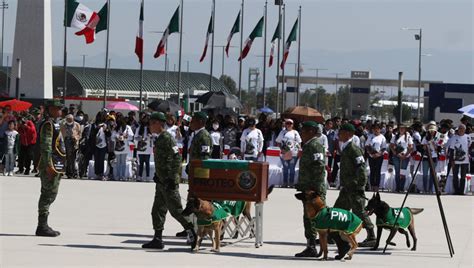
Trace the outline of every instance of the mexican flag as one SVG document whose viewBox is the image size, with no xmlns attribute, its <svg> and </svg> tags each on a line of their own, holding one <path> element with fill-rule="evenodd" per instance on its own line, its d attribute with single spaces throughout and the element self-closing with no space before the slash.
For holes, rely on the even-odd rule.
<svg viewBox="0 0 474 268">
<path fill-rule="evenodd" d="M 201 62 L 205 59 L 207 52 L 209 39 L 211 34 L 214 34 L 213 23 L 213 16 L 211 16 L 210 21 L 208 27 L 206 38 L 204 50 L 202 55 L 200 59 L 200 63 Z"/>
<path fill-rule="evenodd" d="M 84 35 L 87 44 L 94 42 L 95 38 L 95 29 L 100 20 L 100 18 L 97 13 L 92 11 L 85 6 L 73 0 L 67 0 L 66 4 L 65 21 L 65 26 L 75 28 L 80 30 L 74 34 L 79 36 Z"/>
<path fill-rule="evenodd" d="M 98 33 L 104 30 L 107 30 L 108 26 L 107 28 L 108 8 L 108 3 L 106 2 L 99 12 L 98 14 L 100 18 L 100 20 L 96 27 L 95 32 Z"/>
<path fill-rule="evenodd" d="M 272 44 L 270 54 L 269 62 L 269 66 L 270 68 L 273 64 L 274 58 L 274 54 L 276 46 L 276 40 L 281 38 L 281 26 L 280 22 L 279 22 L 272 38 L 271 42 Z"/>
<path fill-rule="evenodd" d="M 179 14 L 180 9 L 179 5 L 170 21 L 170 22 L 168 26 L 165 30 L 156 51 L 153 58 L 157 58 L 166 53 L 166 46 L 169 35 L 173 33 L 178 32 L 180 31 L 179 18 Z"/>
<path fill-rule="evenodd" d="M 139 20 L 139 27 L 137 37 L 136 36 L 135 52 L 138 57 L 140 63 L 142 64 L 143 62 L 143 32 L 144 12 L 144 0 L 142 0 L 141 3 L 140 13 Z"/>
<path fill-rule="evenodd" d="M 251 33 L 247 39 L 245 43 L 245 47 L 244 47 L 238 60 L 240 61 L 244 59 L 248 54 L 250 50 L 254 40 L 257 37 L 262 37 L 263 33 L 264 18 L 262 15 L 262 17 L 259 21 L 256 26 Z"/>
<path fill-rule="evenodd" d="M 298 19 L 297 19 L 289 35 L 285 44 L 283 59 L 280 66 L 282 70 L 283 69 L 284 69 L 286 61 L 288 57 L 290 48 L 293 41 L 296 41 L 298 25 Z"/>
<path fill-rule="evenodd" d="M 225 49 L 227 57 L 229 57 L 228 53 L 230 46 L 231 41 L 234 34 L 240 32 L 240 10 L 236 19 L 229 35 L 227 39 L 227 44 Z"/>
</svg>

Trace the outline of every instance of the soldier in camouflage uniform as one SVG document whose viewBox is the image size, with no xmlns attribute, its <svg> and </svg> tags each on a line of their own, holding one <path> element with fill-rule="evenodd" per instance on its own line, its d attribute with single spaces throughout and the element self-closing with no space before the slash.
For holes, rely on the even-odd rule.
<svg viewBox="0 0 474 268">
<path fill-rule="evenodd" d="M 179 150 L 173 138 L 165 129 L 166 116 L 161 111 L 150 115 L 149 128 L 150 132 L 158 135 L 155 141 L 155 150 L 154 154 L 155 164 L 155 175 L 154 180 L 156 184 L 154 201 L 152 209 L 152 217 L 153 227 L 155 232 L 154 237 L 150 242 L 142 245 L 142 248 L 149 248 L 164 249 L 164 244 L 162 238 L 162 232 L 164 228 L 167 211 L 184 227 L 190 239 L 191 249 L 195 248 L 196 240 L 196 235 L 193 224 L 185 219 L 182 215 L 182 210 L 181 198 L 179 192 L 179 173 L 181 162 L 181 158 L 179 154 Z"/>
<path fill-rule="evenodd" d="M 325 178 L 326 174 L 325 167 L 326 156 L 324 147 L 319 143 L 316 137 L 318 125 L 315 121 L 308 121 L 303 123 L 300 135 L 301 135 L 303 145 L 302 148 L 302 155 L 300 160 L 299 177 L 298 183 L 295 186 L 296 190 L 301 192 L 310 191 L 314 191 L 320 194 L 322 200 L 325 201 L 326 193 L 326 189 Z M 303 219 L 305 234 L 307 241 L 307 246 L 301 253 L 295 254 L 295 257 L 317 257 L 316 242 L 316 237 L 311 227 L 311 220 L 306 217 L 305 211 L 303 214 Z"/>
<path fill-rule="evenodd" d="M 198 112 L 194 114 L 194 115 L 191 121 L 190 126 L 191 130 L 195 132 L 194 133 L 189 151 L 190 160 L 206 160 L 210 158 L 211 154 L 211 149 L 212 143 L 211 138 L 209 132 L 205 129 L 206 123 L 208 118 L 206 114 L 202 112 Z"/>
<path fill-rule="evenodd" d="M 374 247 L 376 240 L 373 224 L 364 209 L 366 204 L 365 189 L 367 182 L 366 165 L 362 150 L 352 142 L 352 140 L 355 130 L 354 126 L 351 124 L 345 124 L 340 128 L 339 135 L 339 139 L 342 143 L 341 150 L 340 173 L 341 188 L 340 193 L 334 207 L 352 211 L 355 214 L 363 220 L 363 226 L 367 232 L 367 237 L 363 242 L 358 244 L 361 247 Z"/>
<path fill-rule="evenodd" d="M 40 128 L 40 154 L 39 169 L 41 181 L 41 193 L 38 204 L 38 225 L 36 231 L 36 236 L 42 236 L 55 237 L 60 235 L 60 232 L 54 230 L 48 226 L 48 222 L 49 208 L 56 198 L 57 195 L 61 177 L 64 173 L 65 155 L 64 145 L 60 131 L 60 126 L 56 121 L 61 115 L 61 109 L 62 105 L 59 100 L 46 100 L 46 115 Z"/>
</svg>

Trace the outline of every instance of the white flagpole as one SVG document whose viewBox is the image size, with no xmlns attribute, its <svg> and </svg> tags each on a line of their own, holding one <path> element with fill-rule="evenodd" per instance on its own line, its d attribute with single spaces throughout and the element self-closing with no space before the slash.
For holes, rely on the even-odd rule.
<svg viewBox="0 0 474 268">
<path fill-rule="evenodd" d="M 265 26 L 264 33 L 264 52 L 263 63 L 264 61 L 263 68 L 263 104 L 262 108 L 265 107 L 266 97 L 266 70 L 267 48 L 267 9 L 268 3 L 269 2 L 265 1 L 264 16 L 264 28 Z"/>
<path fill-rule="evenodd" d="M 105 108 L 107 99 L 108 78 L 109 58 L 109 46 L 110 26 L 110 12 L 111 8 L 110 4 L 110 0 L 107 0 L 107 30 L 106 47 L 106 51 L 105 70 L 105 74 L 104 89 L 103 104 L 103 108 Z"/>
<path fill-rule="evenodd" d="M 244 17 L 244 0 L 242 0 L 241 9 L 240 34 L 240 53 L 242 53 L 243 43 Z M 239 98 L 241 101 L 242 97 L 241 93 L 242 89 L 242 85 L 241 87 L 242 81 L 242 66 L 243 60 L 240 60 L 239 63 Z"/>
<path fill-rule="evenodd" d="M 183 14 L 184 6 L 183 0 L 181 0 L 180 9 L 180 28 L 179 49 L 179 54 L 178 73 L 178 87 L 177 92 L 178 90 L 177 99 L 177 104 L 180 105 L 180 100 L 181 84 L 181 80 L 182 60 L 182 50 L 183 30 Z"/>
<path fill-rule="evenodd" d="M 300 5 L 299 10 L 298 23 L 298 60 L 297 73 L 296 100 L 296 106 L 299 106 L 300 104 L 299 102 L 300 90 L 301 62 L 301 24 L 302 26 L 301 17 L 301 12 L 302 10 Z"/>
<path fill-rule="evenodd" d="M 139 109 L 140 113 L 142 112 L 142 108 L 143 92 L 143 72 L 144 52 L 144 41 L 142 41 L 143 43 L 142 52 L 142 56 L 141 54 L 142 59 L 140 61 L 140 78 L 139 105 Z M 141 21 L 138 23 L 142 23 L 140 31 L 142 32 L 141 35 L 142 40 L 144 40 L 144 30 L 143 32 L 144 26 L 144 21 L 145 20 Z M 142 0 L 141 5 L 141 12 L 145 13 L 144 12 L 144 0 Z"/>
<path fill-rule="evenodd" d="M 215 27 L 215 0 L 213 0 L 212 15 L 212 39 L 211 52 L 210 71 L 210 75 L 209 90 L 211 93 L 212 89 L 213 71 L 214 52 L 214 45 Z"/>
<path fill-rule="evenodd" d="M 276 66 L 277 70 L 277 75 L 276 94 L 276 113 L 278 116 L 280 105 L 280 99 L 279 95 L 280 95 L 279 88 L 280 82 L 279 84 L 280 67 L 279 68 L 280 61 L 281 38 L 282 39 L 281 33 L 281 29 L 282 11 L 282 5 L 279 5 L 278 22 L 278 26 L 280 27 L 279 32 L 278 44 L 277 49 L 277 62 Z"/>
<path fill-rule="evenodd" d="M 64 72 L 64 81 L 62 99 L 63 99 L 63 103 L 65 106 L 65 100 L 67 88 L 67 24 L 66 19 L 67 21 L 68 7 L 68 2 L 69 1 L 65 0 L 64 27 L 64 54 L 63 58 L 64 62 L 64 68 L 63 66 Z"/>
</svg>

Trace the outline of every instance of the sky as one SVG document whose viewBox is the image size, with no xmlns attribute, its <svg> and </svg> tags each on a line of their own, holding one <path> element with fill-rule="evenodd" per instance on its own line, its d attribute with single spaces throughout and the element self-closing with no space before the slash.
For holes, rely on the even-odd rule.
<svg viewBox="0 0 474 268">
<path fill-rule="evenodd" d="M 453 83 L 474 83 L 474 0 L 286 0 L 286 29 L 287 35 L 298 15 L 298 7 L 302 6 L 302 19 L 301 52 L 303 75 L 315 76 L 311 68 L 328 68 L 320 72 L 320 76 L 333 76 L 336 72 L 348 77 L 351 70 L 370 70 L 373 78 L 390 78 L 397 79 L 399 71 L 403 71 L 406 79 L 418 79 L 418 42 L 414 38 L 415 31 L 401 31 L 402 27 L 423 28 L 422 54 L 432 54 L 422 59 L 422 79 L 443 81 Z M 112 68 L 140 68 L 134 52 L 135 38 L 138 28 L 140 0 L 111 0 L 110 55 Z M 191 72 L 209 72 L 210 50 L 205 62 L 198 63 L 203 48 L 212 5 L 212 0 L 184 0 L 183 68 L 185 72 L 188 63 Z M 164 58 L 154 59 L 153 55 L 161 37 L 161 33 L 153 33 L 165 29 L 174 11 L 179 4 L 179 0 L 145 0 L 145 69 L 164 70 Z M 87 46 L 83 38 L 74 35 L 75 29 L 68 29 L 68 64 L 72 66 L 82 66 L 82 55 L 86 54 L 86 66 L 103 67 L 105 63 L 105 32 L 99 33 L 95 42 Z M 224 45 L 241 5 L 241 0 L 216 0 L 216 14 L 215 45 Z M 53 64 L 62 65 L 64 32 L 63 26 L 64 0 L 51 0 L 52 16 Z M 245 0 L 244 40 L 263 14 L 265 0 Z M 247 87 L 248 69 L 252 67 L 263 68 L 263 38 L 257 38 L 243 65 L 243 88 Z M 13 48 L 14 29 L 17 1 L 7 0 L 9 7 L 5 13 L 5 54 L 11 55 Z M 271 0 L 268 4 L 267 54 L 270 50 L 270 39 L 277 25 L 278 9 Z M 238 80 L 238 47 L 231 49 L 230 57 L 225 59 L 225 73 Z M 179 36 L 173 33 L 169 40 L 170 70 L 177 69 Z M 215 48 L 213 76 L 221 76 L 222 48 Z M 79 0 L 86 6 L 98 12 L 106 0 Z M 271 69 L 267 69 L 267 86 L 276 85 L 276 63 Z M 298 45 L 293 43 L 288 62 L 296 62 Z M 237 34 L 231 44 L 238 46 L 241 38 Z"/>
</svg>

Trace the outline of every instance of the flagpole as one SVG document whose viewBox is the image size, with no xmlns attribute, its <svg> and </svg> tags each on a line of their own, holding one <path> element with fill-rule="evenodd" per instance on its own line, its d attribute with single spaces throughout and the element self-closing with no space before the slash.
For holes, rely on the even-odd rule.
<svg viewBox="0 0 474 268">
<path fill-rule="evenodd" d="M 184 5 L 183 0 L 181 0 L 180 9 L 180 29 L 179 48 L 179 54 L 178 73 L 178 93 L 177 104 L 180 105 L 180 99 L 181 83 L 181 79 L 182 59 L 182 49 L 183 29 L 183 15 Z"/>
<path fill-rule="evenodd" d="M 240 30 L 240 53 L 242 53 L 243 45 L 243 36 L 244 18 L 244 0 L 242 0 L 241 7 L 241 18 L 240 25 L 241 23 Z M 239 63 L 239 100 L 243 99 L 242 98 L 242 94 L 241 93 L 242 89 L 241 84 L 242 86 L 242 60 L 240 60 Z"/>
<path fill-rule="evenodd" d="M 269 2 L 265 1 L 264 16 L 264 28 L 265 26 L 264 33 L 264 52 L 263 63 L 264 61 L 263 68 L 263 104 L 262 108 L 265 107 L 266 95 L 265 96 L 266 92 L 266 67 L 267 47 L 267 9 L 268 3 Z"/>
<path fill-rule="evenodd" d="M 281 40 L 281 30 L 282 10 L 282 6 L 280 3 L 279 7 L 278 20 L 279 34 L 277 49 L 277 75 L 276 94 L 276 114 L 278 117 L 279 111 L 280 102 L 279 93 L 280 95 L 279 88 L 279 83 L 280 67 L 278 66 L 280 62 L 280 58 Z"/>
<path fill-rule="evenodd" d="M 211 49 L 211 54 L 210 69 L 210 73 L 209 90 L 211 93 L 212 89 L 213 71 L 214 53 L 214 45 L 215 27 L 215 0 L 213 0 L 212 17 L 212 39 L 211 44 L 212 42 Z"/>
<path fill-rule="evenodd" d="M 144 51 L 144 42 L 143 42 L 142 47 L 142 53 L 140 63 L 140 82 L 139 101 L 139 111 L 141 114 L 142 110 L 142 106 L 143 92 L 143 67 L 144 55 L 143 57 Z M 144 40 L 144 33 L 143 28 L 144 21 L 142 21 L 138 23 L 142 23 L 141 27 L 142 34 L 141 39 Z M 144 12 L 144 0 L 142 0 L 141 5 L 141 12 L 145 13 Z"/>
<path fill-rule="evenodd" d="M 285 79 L 285 68 L 283 68 L 282 71 L 282 94 L 281 98 L 282 100 L 281 111 L 284 112 L 286 107 L 285 103 L 286 99 Z M 286 17 L 286 6 L 287 5 L 283 4 L 282 11 L 282 43 L 285 42 L 285 33 L 286 21 L 285 23 Z M 282 48 L 283 50 L 285 46 L 282 46 Z"/>
<path fill-rule="evenodd" d="M 296 106 L 298 106 L 300 105 L 299 101 L 300 89 L 300 85 L 301 61 L 301 24 L 302 26 L 301 17 L 301 12 L 302 10 L 300 5 L 299 9 L 298 22 L 298 54 L 297 79 L 297 83 L 296 90 L 297 88 L 296 102 Z"/>
<path fill-rule="evenodd" d="M 109 60 L 109 47 L 110 19 L 110 11 L 111 7 L 110 4 L 110 0 L 107 0 L 107 30 L 106 47 L 106 51 L 105 70 L 105 74 L 104 89 L 103 104 L 103 108 L 105 108 L 107 99 L 108 76 Z"/>
<path fill-rule="evenodd" d="M 63 64 L 64 74 L 64 79 L 63 90 L 62 99 L 64 105 L 65 103 L 65 99 L 67 87 L 67 24 L 66 19 L 67 21 L 68 0 L 65 0 L 64 27 L 64 54 L 63 58 L 64 62 Z"/>
</svg>

